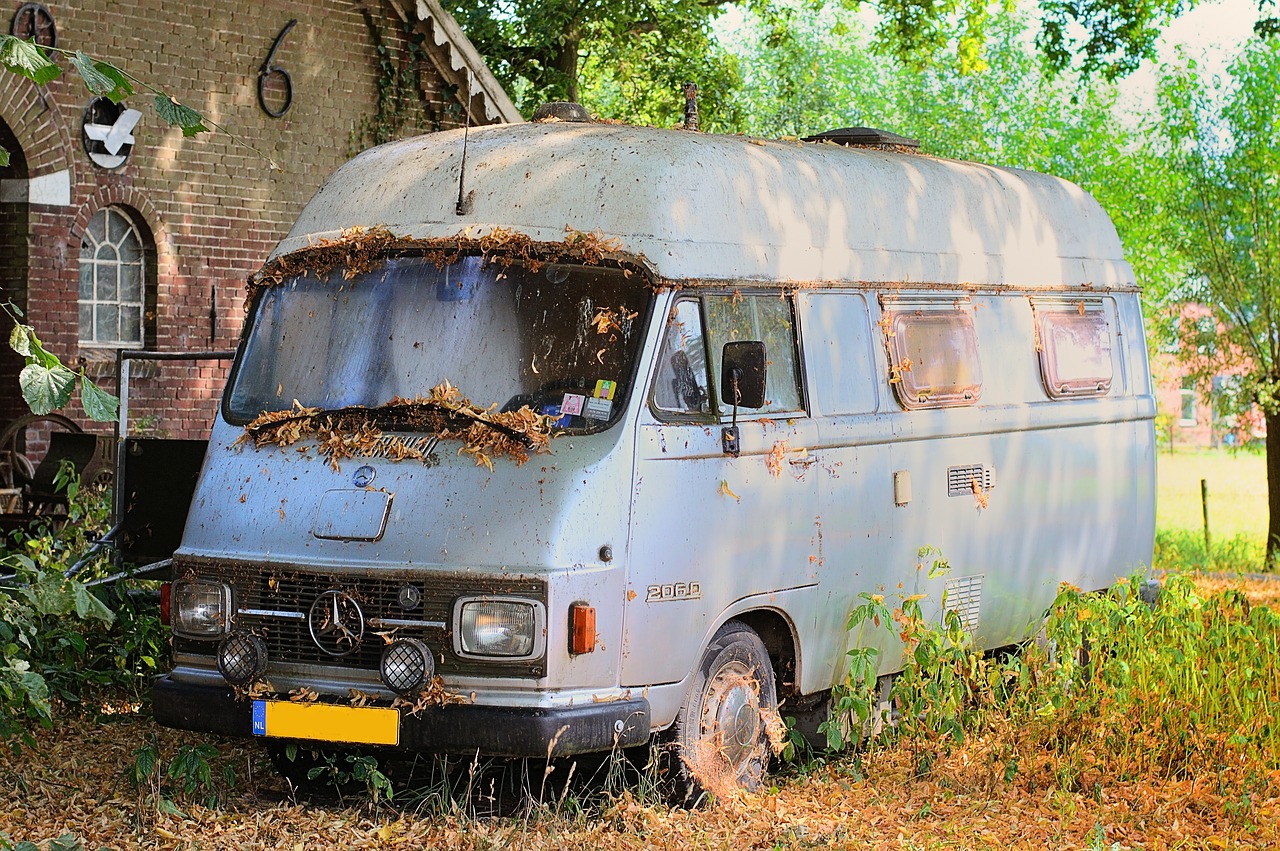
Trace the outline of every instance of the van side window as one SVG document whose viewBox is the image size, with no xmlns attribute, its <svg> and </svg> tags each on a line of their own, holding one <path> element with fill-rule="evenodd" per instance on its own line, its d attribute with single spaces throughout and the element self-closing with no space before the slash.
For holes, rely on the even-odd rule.
<svg viewBox="0 0 1280 851">
<path fill-rule="evenodd" d="M 1113 373 L 1111 334 L 1106 314 L 1101 304 L 1081 301 L 1071 306 L 1064 305 L 1036 312 L 1037 346 L 1044 385 L 1051 399 L 1107 395 L 1112 385 Z"/>
<path fill-rule="evenodd" d="M 804 411 L 801 389 L 795 325 L 791 299 L 774 294 L 747 295 L 735 293 L 705 297 L 707 331 L 711 361 L 711 379 L 718 384 L 724 344 L 731 341 L 756 340 L 764 342 L 767 360 L 766 383 L 766 404 L 761 413 Z M 729 416 L 733 410 L 730 402 L 720 400 L 721 416 Z"/>
<path fill-rule="evenodd" d="M 700 308 L 698 301 L 691 299 L 683 299 L 676 302 L 669 315 L 653 390 L 653 403 L 659 410 L 680 414 L 703 414 L 709 411 L 706 360 Z"/>
<path fill-rule="evenodd" d="M 973 405 L 979 400 L 982 388 L 982 376 L 977 339 L 972 316 L 964 310 L 931 310 L 910 309 L 900 312 L 888 312 L 880 327 L 885 329 L 890 365 L 890 382 L 903 408 L 908 410 Z"/>
</svg>

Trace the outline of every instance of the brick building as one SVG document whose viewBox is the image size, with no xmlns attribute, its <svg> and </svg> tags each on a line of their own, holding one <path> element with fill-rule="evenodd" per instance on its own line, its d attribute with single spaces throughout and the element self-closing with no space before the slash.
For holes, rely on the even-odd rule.
<svg viewBox="0 0 1280 851">
<path fill-rule="evenodd" d="M 1243 413 L 1224 403 L 1223 395 L 1230 396 L 1239 385 L 1241 373 L 1249 368 L 1249 359 L 1238 349 L 1221 347 L 1227 331 L 1204 305 L 1184 302 L 1175 309 L 1173 324 L 1173 343 L 1152 348 L 1151 364 L 1158 409 L 1158 437 L 1171 447 L 1234 447 L 1265 441 L 1266 430 L 1263 413 L 1255 404 Z M 1187 365 L 1188 355 L 1198 368 L 1193 369 Z"/>
<path fill-rule="evenodd" d="M 187 104 L 227 130 L 187 138 L 157 117 L 143 88 L 119 107 L 92 97 L 65 59 L 63 75 L 43 88 L 11 74 L 0 74 L 0 144 L 11 152 L 11 165 L 0 169 L 0 299 L 22 307 L 48 348 L 113 391 L 116 349 L 140 348 L 177 352 L 234 348 L 242 322 L 244 281 L 258 268 L 319 184 L 352 154 L 378 141 L 462 125 L 468 104 L 471 124 L 521 120 L 519 114 L 452 18 L 433 0 L 378 0 L 293 3 L 269 0 L 249 4 L 223 0 L 191 5 L 147 0 L 92 0 L 38 5 L 11 1 L 0 24 L 11 32 L 109 61 Z M 144 363 L 130 391 L 134 423 L 162 436 L 204 437 L 214 415 L 228 362 Z M 0 362 L 0 426 L 26 412 L 16 381 L 23 362 L 5 347 Z"/>
</svg>

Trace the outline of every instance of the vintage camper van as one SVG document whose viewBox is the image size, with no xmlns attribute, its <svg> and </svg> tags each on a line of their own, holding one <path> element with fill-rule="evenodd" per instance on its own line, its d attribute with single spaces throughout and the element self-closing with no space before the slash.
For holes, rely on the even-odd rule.
<svg viewBox="0 0 1280 851">
<path fill-rule="evenodd" d="M 1016 643 L 1034 631 L 1062 581 L 1096 590 L 1150 561 L 1153 543 L 1154 411 L 1137 287 L 1109 218 L 1085 191 L 1052 176 L 918 155 L 904 138 L 841 131 L 813 141 L 774 141 L 562 120 L 434 134 L 370 149 L 341 168 L 316 194 L 250 286 L 247 322 L 174 565 L 171 603 L 175 668 L 154 685 L 155 718 L 164 725 L 231 735 L 500 756 L 563 755 L 637 746 L 662 736 L 691 764 L 708 750 L 720 771 L 749 787 L 760 777 L 777 708 L 815 704 L 843 677 L 847 618 L 860 593 L 925 594 L 932 612 L 953 608 L 986 648 Z M 874 636 L 886 676 L 901 667 L 901 646 L 888 630 Z M 952 569 L 935 577 L 917 567 L 922 545 L 942 551 Z"/>
</svg>

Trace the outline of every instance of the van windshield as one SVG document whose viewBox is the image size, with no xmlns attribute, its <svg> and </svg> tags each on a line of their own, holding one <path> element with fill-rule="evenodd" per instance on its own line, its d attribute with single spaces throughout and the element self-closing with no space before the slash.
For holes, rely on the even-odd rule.
<svg viewBox="0 0 1280 851">
<path fill-rule="evenodd" d="M 328 410 L 356 407 L 377 408 L 396 400 L 421 398 L 446 381 L 478 407 L 515 411 L 526 405 L 535 413 L 551 415 L 557 428 L 595 430 L 611 424 L 623 408 L 635 374 L 635 359 L 653 293 L 641 278 L 616 269 L 560 264 L 543 265 L 536 273 L 518 265 L 503 266 L 468 256 L 441 267 L 421 257 L 396 257 L 372 271 L 346 279 L 341 269 L 319 274 L 307 273 L 263 290 L 254 307 L 243 352 L 235 368 L 224 406 L 228 421 L 242 425 L 263 414 L 301 407 Z"/>
</svg>

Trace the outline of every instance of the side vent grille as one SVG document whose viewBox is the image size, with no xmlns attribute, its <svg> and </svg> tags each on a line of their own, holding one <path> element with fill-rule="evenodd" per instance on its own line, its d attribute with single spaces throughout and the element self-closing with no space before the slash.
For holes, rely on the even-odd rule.
<svg viewBox="0 0 1280 851">
<path fill-rule="evenodd" d="M 980 615 L 983 574 L 972 576 L 949 579 L 946 584 L 946 611 L 954 611 L 960 618 L 965 630 L 971 632 L 978 627 Z"/>
<path fill-rule="evenodd" d="M 984 492 L 990 490 L 994 483 L 993 469 L 978 464 L 952 467 L 947 469 L 947 492 L 949 497 L 973 496 L 979 489 Z"/>
</svg>

